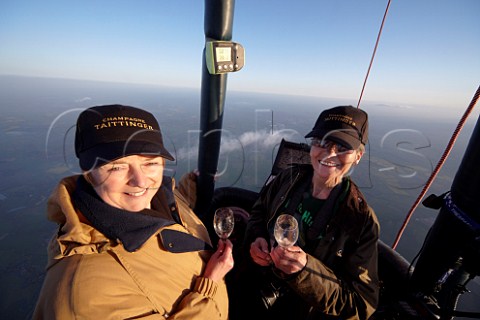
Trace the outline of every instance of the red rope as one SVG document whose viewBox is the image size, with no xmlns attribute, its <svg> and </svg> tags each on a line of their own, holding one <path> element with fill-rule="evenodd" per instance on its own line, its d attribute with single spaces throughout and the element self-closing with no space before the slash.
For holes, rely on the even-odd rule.
<svg viewBox="0 0 480 320">
<path fill-rule="evenodd" d="M 377 38 L 373 53 L 370 62 L 364 81 L 359 99 L 357 104 L 357 108 L 359 108 L 360 104 L 369 75 L 374 59 L 383 29 L 389 9 L 391 1 L 392 0 L 389 0 L 384 14 L 379 32 Z"/>
<path fill-rule="evenodd" d="M 458 124 L 444 152 L 424 187 L 422 191 L 409 211 L 405 220 L 400 229 L 392 246 L 395 250 L 402 235 L 414 211 L 418 206 L 420 202 L 430 187 L 433 181 L 442 167 L 451 151 L 456 140 L 468 117 L 471 113 L 480 96 L 480 86 L 477 90 L 468 107 Z M 391 0 L 389 0 L 385 11 L 372 55 L 362 88 L 359 99 L 356 107 L 359 108 L 367 82 L 373 63 L 384 26 L 391 2 Z"/>
<path fill-rule="evenodd" d="M 430 176 L 422 191 L 418 197 L 408 213 L 404 222 L 397 235 L 392 247 L 395 250 L 406 227 L 414 211 L 418 206 L 420 202 L 430 187 L 434 179 L 437 175 L 451 151 L 456 140 L 468 117 L 471 113 L 480 96 L 480 85 L 470 103 L 467 109 L 460 120 L 444 152 L 431 175 Z"/>
</svg>

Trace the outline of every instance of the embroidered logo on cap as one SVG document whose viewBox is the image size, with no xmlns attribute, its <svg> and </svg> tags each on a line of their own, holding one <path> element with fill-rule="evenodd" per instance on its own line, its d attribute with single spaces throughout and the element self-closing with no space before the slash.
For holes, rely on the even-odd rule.
<svg viewBox="0 0 480 320">
<path fill-rule="evenodd" d="M 98 130 L 106 128 L 125 127 L 133 127 L 145 129 L 150 130 L 154 130 L 153 126 L 147 124 L 144 119 L 127 117 L 108 117 L 102 119 L 102 123 L 92 125 Z"/>
<path fill-rule="evenodd" d="M 357 127 L 356 126 L 356 124 L 352 117 L 350 116 L 339 114 L 330 114 L 326 117 L 325 117 L 324 121 L 337 121 L 345 123 L 351 126 Z"/>
</svg>

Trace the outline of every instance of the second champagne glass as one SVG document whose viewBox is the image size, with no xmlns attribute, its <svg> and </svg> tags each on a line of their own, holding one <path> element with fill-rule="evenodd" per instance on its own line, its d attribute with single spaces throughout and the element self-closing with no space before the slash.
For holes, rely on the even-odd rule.
<svg viewBox="0 0 480 320">
<path fill-rule="evenodd" d="M 214 218 L 214 228 L 217 234 L 221 239 L 226 240 L 230 236 L 233 231 L 235 221 L 233 211 L 229 208 L 223 207 L 219 208 L 215 211 Z"/>
<path fill-rule="evenodd" d="M 281 247 L 289 247 L 294 245 L 298 238 L 298 223 L 296 219 L 292 215 L 286 214 L 281 214 L 277 219 L 275 224 L 274 231 L 274 235 L 277 242 Z"/>
</svg>

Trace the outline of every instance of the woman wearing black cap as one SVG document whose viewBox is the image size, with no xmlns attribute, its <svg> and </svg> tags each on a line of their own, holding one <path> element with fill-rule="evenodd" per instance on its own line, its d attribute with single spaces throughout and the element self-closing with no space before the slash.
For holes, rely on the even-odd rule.
<svg viewBox="0 0 480 320">
<path fill-rule="evenodd" d="M 58 231 L 49 244 L 47 272 L 34 314 L 34 319 L 194 319 L 228 319 L 228 300 L 224 277 L 233 266 L 232 245 L 228 240 L 219 242 L 218 249 L 213 253 L 207 230 L 190 208 L 194 206 L 194 195 L 174 189 L 174 179 L 163 176 L 165 159 L 175 160 L 164 147 L 159 125 L 152 114 L 137 108 L 118 105 L 91 107 L 81 113 L 77 121 L 75 141 L 75 150 L 84 174 L 63 179 L 48 201 L 48 218 L 59 225 Z M 181 190 L 188 190 L 187 179 L 184 186 L 180 181 Z"/>
<path fill-rule="evenodd" d="M 362 158 L 368 137 L 368 116 L 364 111 L 350 106 L 341 106 L 322 111 L 312 131 L 305 136 L 312 139 L 310 153 L 311 165 L 295 165 L 281 173 L 261 191 L 260 196 L 252 209 L 246 232 L 246 245 L 256 270 L 257 277 L 251 276 L 252 283 L 263 283 L 260 290 L 261 311 L 251 313 L 252 318 L 265 319 L 368 319 L 377 306 L 379 291 L 377 269 L 377 242 L 379 235 L 379 225 L 374 212 L 367 204 L 363 195 L 347 174 Z M 287 248 L 275 245 L 273 229 L 276 219 L 281 213 L 289 213 L 298 220 L 299 236 L 296 245 Z"/>
</svg>

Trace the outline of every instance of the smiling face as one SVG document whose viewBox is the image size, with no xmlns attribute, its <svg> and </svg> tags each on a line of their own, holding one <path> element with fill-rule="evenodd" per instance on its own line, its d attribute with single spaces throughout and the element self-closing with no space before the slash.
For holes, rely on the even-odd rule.
<svg viewBox="0 0 480 320">
<path fill-rule="evenodd" d="M 313 138 L 311 144 L 310 155 L 312 166 L 314 170 L 314 178 L 327 186 L 327 187 L 332 188 L 339 183 L 340 183 L 344 175 L 349 171 L 353 164 L 355 164 L 359 162 L 363 154 L 362 150 L 352 150 L 332 141 L 318 138 Z"/>
<path fill-rule="evenodd" d="M 140 211 L 146 208 L 150 208 L 150 204 L 153 197 L 162 183 L 164 166 L 165 161 L 162 157 L 152 156 L 133 155 L 121 158 L 104 165 L 95 169 L 90 172 L 89 176 L 95 191 L 104 202 L 114 207 L 134 212 Z"/>
</svg>

